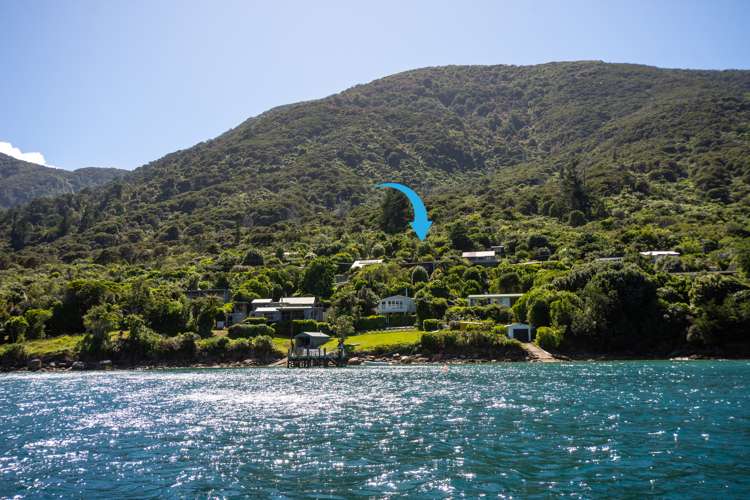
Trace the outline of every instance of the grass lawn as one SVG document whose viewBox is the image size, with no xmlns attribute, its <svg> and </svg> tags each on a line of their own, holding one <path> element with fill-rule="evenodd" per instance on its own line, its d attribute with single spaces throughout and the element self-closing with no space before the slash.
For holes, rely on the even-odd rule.
<svg viewBox="0 0 750 500">
<path fill-rule="evenodd" d="M 347 337 L 345 341 L 345 346 L 356 346 L 356 350 L 361 352 L 389 346 L 406 345 L 414 344 L 420 341 L 422 336 L 423 332 L 419 330 L 395 330 L 393 331 L 375 331 Z M 338 344 L 338 339 L 332 339 L 323 346 L 330 350 L 335 349 Z"/>
<path fill-rule="evenodd" d="M 75 353 L 78 344 L 84 335 L 64 335 L 57 337 L 52 337 L 47 339 L 33 340 L 22 343 L 29 357 L 48 356 L 59 354 L 66 352 Z M 0 355 L 7 349 L 10 345 L 0 347 Z"/>
</svg>

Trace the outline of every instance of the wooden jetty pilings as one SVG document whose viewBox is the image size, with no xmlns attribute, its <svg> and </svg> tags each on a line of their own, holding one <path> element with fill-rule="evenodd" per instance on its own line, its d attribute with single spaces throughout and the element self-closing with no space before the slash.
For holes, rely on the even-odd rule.
<svg viewBox="0 0 750 500">
<path fill-rule="evenodd" d="M 302 348 L 295 348 L 289 350 L 287 358 L 287 367 L 300 368 L 325 367 L 339 367 L 346 366 L 347 362 L 344 352 L 337 350 L 328 353 L 326 349 Z"/>
</svg>

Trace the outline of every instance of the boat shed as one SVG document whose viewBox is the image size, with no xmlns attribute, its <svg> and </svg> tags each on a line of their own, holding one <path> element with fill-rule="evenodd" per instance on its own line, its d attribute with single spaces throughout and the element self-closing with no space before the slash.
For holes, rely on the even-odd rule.
<svg viewBox="0 0 750 500">
<path fill-rule="evenodd" d="M 302 332 L 294 336 L 294 343 L 296 348 L 305 348 L 314 349 L 319 347 L 326 343 L 330 338 L 330 336 L 321 332 Z"/>
</svg>

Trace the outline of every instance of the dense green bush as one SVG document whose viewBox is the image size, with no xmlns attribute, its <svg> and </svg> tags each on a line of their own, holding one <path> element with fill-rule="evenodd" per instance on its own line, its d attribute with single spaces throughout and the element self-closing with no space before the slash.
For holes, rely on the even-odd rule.
<svg viewBox="0 0 750 500">
<path fill-rule="evenodd" d="M 436 319 L 425 319 L 422 323 L 422 329 L 425 331 L 434 331 L 440 329 L 443 321 Z"/>
<path fill-rule="evenodd" d="M 0 364 L 4 366 L 9 366 L 9 367 L 22 365 L 29 358 L 25 348 L 22 344 L 11 344 L 0 349 Z"/>
<path fill-rule="evenodd" d="M 243 324 L 241 323 L 230 326 L 228 330 L 228 337 L 232 339 L 245 338 L 254 338 L 263 335 L 270 336 L 274 335 L 275 331 L 271 326 L 263 324 Z"/>
<path fill-rule="evenodd" d="M 412 314 L 392 314 L 387 319 L 387 325 L 390 327 L 394 327 L 413 326 L 416 322 L 416 315 Z"/>
<path fill-rule="evenodd" d="M 26 334 L 29 328 L 29 323 L 23 316 L 13 316 L 5 322 L 4 329 L 8 338 L 8 342 L 11 343 L 23 342 L 26 338 Z"/>
<path fill-rule="evenodd" d="M 26 335 L 26 339 L 41 339 L 45 337 L 45 333 L 46 323 L 52 318 L 52 311 L 45 309 L 29 309 L 24 313 L 24 317 L 28 323 L 29 326 Z"/>
<path fill-rule="evenodd" d="M 266 324 L 268 320 L 264 317 L 247 316 L 242 322 L 242 323 L 247 324 Z"/>
<path fill-rule="evenodd" d="M 519 359 L 524 358 L 524 352 L 520 342 L 491 331 L 483 330 L 462 331 L 458 330 L 443 330 L 432 332 L 427 332 L 422 336 L 421 345 L 422 352 L 432 355 L 439 354 L 450 356 L 463 355 L 467 356 L 490 357 L 506 356 Z"/>
<path fill-rule="evenodd" d="M 546 350 L 554 350 L 559 347 L 563 339 L 563 334 L 559 329 L 543 326 L 536 329 L 536 337 L 534 342 L 542 348 Z"/>
<path fill-rule="evenodd" d="M 387 321 L 385 316 L 379 315 L 373 315 L 361 318 L 360 318 L 355 321 L 355 327 L 356 331 L 380 330 L 384 329 L 387 325 Z"/>
</svg>

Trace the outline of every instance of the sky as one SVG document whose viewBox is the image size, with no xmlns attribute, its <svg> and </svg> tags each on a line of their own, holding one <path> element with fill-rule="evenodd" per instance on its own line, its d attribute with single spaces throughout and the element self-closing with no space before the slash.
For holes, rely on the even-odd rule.
<svg viewBox="0 0 750 500">
<path fill-rule="evenodd" d="M 355 85 L 409 69 L 450 64 L 532 64 L 569 60 L 598 60 L 635 63 L 674 68 L 750 69 L 750 0 L 616 1 L 481 1 L 290 1 L 104 0 L 0 0 L 0 152 L 38 163 L 68 169 L 95 166 L 133 169 L 171 152 L 211 138 L 274 106 L 324 97 Z"/>
</svg>

